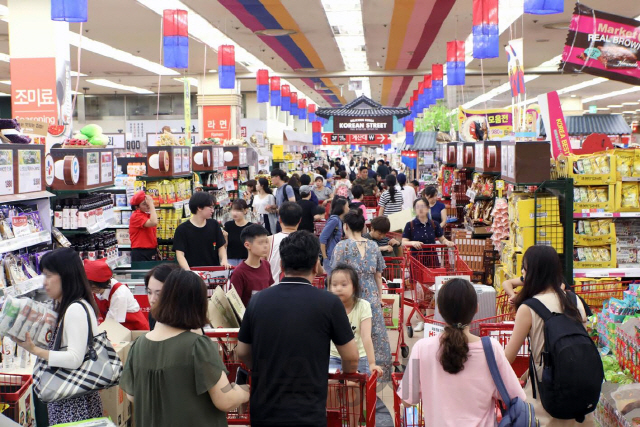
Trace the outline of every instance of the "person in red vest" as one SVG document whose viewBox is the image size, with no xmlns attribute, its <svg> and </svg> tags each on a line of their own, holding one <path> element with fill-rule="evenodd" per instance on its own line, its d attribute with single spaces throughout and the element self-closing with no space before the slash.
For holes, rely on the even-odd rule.
<svg viewBox="0 0 640 427">
<path fill-rule="evenodd" d="M 120 323 L 125 327 L 131 330 L 149 330 L 149 322 L 129 288 L 125 285 L 114 280 L 111 268 L 107 265 L 106 260 L 102 259 L 94 261 L 84 260 L 84 267 L 87 278 L 94 294 L 94 298 L 100 311 L 102 321 L 108 318 L 110 318 Z"/>
</svg>

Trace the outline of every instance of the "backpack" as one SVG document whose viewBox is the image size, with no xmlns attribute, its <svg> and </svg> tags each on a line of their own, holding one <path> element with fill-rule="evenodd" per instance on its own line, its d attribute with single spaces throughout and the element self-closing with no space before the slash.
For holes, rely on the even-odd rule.
<svg viewBox="0 0 640 427">
<path fill-rule="evenodd" d="M 534 408 L 532 404 L 521 400 L 517 397 L 511 399 L 501 377 L 495 358 L 491 341 L 489 337 L 482 337 L 481 339 L 485 355 L 492 378 L 502 400 L 506 407 L 502 412 L 502 419 L 498 425 L 500 427 L 539 427 L 539 422 L 536 418 Z"/>
<path fill-rule="evenodd" d="M 561 313 L 552 313 L 541 301 L 531 298 L 523 302 L 543 319 L 545 343 L 540 362 L 543 366 L 542 379 L 537 377 L 533 358 L 530 353 L 530 374 L 532 383 L 533 397 L 536 398 L 536 387 L 543 407 L 552 417 L 559 419 L 574 419 L 581 423 L 587 414 L 595 410 L 599 400 L 604 374 L 602 362 L 596 346 L 581 323 Z M 572 292 L 566 292 L 572 303 L 577 306 L 577 296 Z"/>
<path fill-rule="evenodd" d="M 357 175 L 354 169 L 352 167 L 348 177 L 349 177 L 349 179 L 352 183 L 357 177 Z"/>
</svg>

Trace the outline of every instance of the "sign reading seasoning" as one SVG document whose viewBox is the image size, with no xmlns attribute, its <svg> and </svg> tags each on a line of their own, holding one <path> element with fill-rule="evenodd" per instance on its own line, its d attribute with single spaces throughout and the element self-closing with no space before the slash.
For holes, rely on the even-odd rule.
<svg viewBox="0 0 640 427">
<path fill-rule="evenodd" d="M 393 133 L 393 116 L 369 117 L 347 117 L 333 116 L 334 134 L 389 134 Z"/>
</svg>

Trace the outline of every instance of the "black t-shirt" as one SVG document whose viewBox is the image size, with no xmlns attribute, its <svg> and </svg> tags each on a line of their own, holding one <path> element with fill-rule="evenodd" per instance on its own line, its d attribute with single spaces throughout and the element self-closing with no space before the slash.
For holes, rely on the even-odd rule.
<svg viewBox="0 0 640 427">
<path fill-rule="evenodd" d="M 314 216 L 318 206 L 317 204 L 310 200 L 303 199 L 296 202 L 302 207 L 302 215 L 298 230 L 305 230 L 314 233 Z"/>
<path fill-rule="evenodd" d="M 249 222 L 244 226 L 242 227 L 237 226 L 234 221 L 229 221 L 224 224 L 224 230 L 228 233 L 227 240 L 228 238 L 227 255 L 228 259 L 241 259 L 245 260 L 248 256 L 248 251 L 244 246 L 240 238 L 240 235 L 243 229 L 253 223 Z"/>
<path fill-rule="evenodd" d="M 218 249 L 224 246 L 226 242 L 220 226 L 217 221 L 210 219 L 206 221 L 204 227 L 199 228 L 192 224 L 190 220 L 181 224 L 176 228 L 173 247 L 174 251 L 182 251 L 190 267 L 205 266 L 219 266 Z"/>
<path fill-rule="evenodd" d="M 252 425 L 269 426 L 300 426 L 327 427 L 326 408 L 330 340 L 339 346 L 346 344 L 354 338 L 343 304 L 334 294 L 313 287 L 305 278 L 283 278 L 280 283 L 256 294 L 252 297 L 245 313 L 239 333 L 239 340 L 251 346 L 252 357 L 250 413 Z"/>
</svg>

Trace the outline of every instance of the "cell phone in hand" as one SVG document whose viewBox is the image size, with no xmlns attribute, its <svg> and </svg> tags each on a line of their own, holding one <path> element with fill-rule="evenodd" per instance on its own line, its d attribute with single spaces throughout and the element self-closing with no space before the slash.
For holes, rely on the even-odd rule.
<svg viewBox="0 0 640 427">
<path fill-rule="evenodd" d="M 248 383 L 249 373 L 248 371 L 240 367 L 237 370 L 235 383 L 238 385 L 244 385 Z"/>
</svg>

